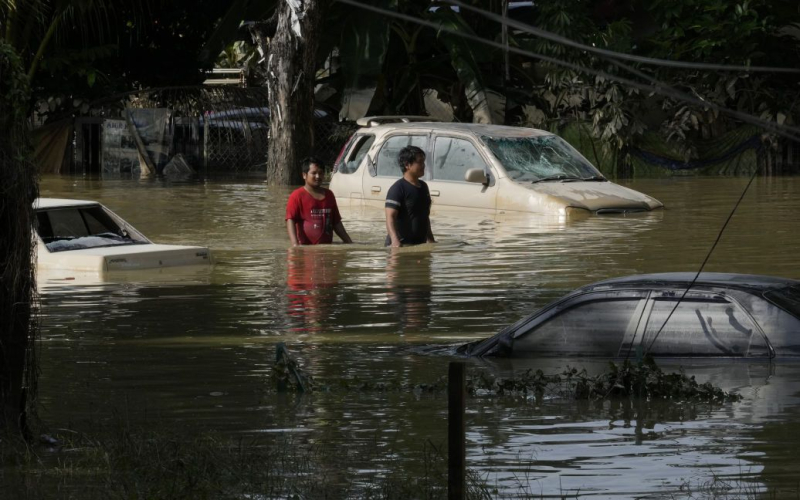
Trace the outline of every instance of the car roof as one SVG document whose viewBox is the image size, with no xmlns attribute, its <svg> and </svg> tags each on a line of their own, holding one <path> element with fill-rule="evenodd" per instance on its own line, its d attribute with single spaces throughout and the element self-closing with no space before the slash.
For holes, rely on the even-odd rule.
<svg viewBox="0 0 800 500">
<path fill-rule="evenodd" d="M 453 131 L 470 133 L 480 136 L 527 137 L 536 137 L 549 135 L 553 135 L 551 132 L 530 128 L 488 124 L 435 122 L 387 123 L 370 127 L 362 127 L 358 132 L 373 132 L 380 135 L 391 131 L 414 130 L 422 128 L 428 128 L 440 131 Z"/>
<path fill-rule="evenodd" d="M 94 205 L 98 205 L 99 203 L 95 201 L 53 198 L 37 198 L 32 205 L 36 209 L 40 209 L 57 208 L 79 206 Z"/>
<path fill-rule="evenodd" d="M 695 286 L 705 286 L 757 290 L 762 291 L 796 285 L 800 285 L 800 281 L 791 279 L 770 276 L 729 273 L 701 273 L 695 282 Z M 688 286 L 696 276 L 696 272 L 676 272 L 672 273 L 664 273 L 633 275 L 609 279 L 579 288 L 576 292 L 583 292 L 591 290 L 607 288 L 620 288 L 632 286 L 637 287 L 661 287 Z"/>
</svg>

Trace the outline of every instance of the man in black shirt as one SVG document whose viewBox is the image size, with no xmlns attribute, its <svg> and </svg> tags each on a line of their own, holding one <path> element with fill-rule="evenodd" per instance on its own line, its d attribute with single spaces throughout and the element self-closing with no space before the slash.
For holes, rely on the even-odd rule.
<svg viewBox="0 0 800 500">
<path fill-rule="evenodd" d="M 386 246 L 398 247 L 426 243 L 435 243 L 430 224 L 430 208 L 432 203 L 429 189 L 426 183 L 420 179 L 425 174 L 425 153 L 417 146 L 407 146 L 398 153 L 398 163 L 403 172 L 403 177 L 393 184 L 387 194 L 385 205 L 387 231 Z"/>
</svg>

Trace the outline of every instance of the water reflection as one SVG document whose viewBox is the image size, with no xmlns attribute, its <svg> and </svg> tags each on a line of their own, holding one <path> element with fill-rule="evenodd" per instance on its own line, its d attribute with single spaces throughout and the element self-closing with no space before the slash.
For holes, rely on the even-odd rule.
<svg viewBox="0 0 800 500">
<path fill-rule="evenodd" d="M 387 300 L 390 308 L 394 310 L 397 317 L 399 333 L 427 331 L 431 317 L 431 264 L 432 256 L 428 244 L 417 248 L 399 249 L 389 249 L 386 268 L 387 292 Z"/>
<path fill-rule="evenodd" d="M 325 329 L 339 306 L 335 287 L 339 282 L 340 274 L 347 266 L 348 251 L 329 251 L 331 247 L 310 247 L 290 247 L 287 252 L 287 284 L 288 314 L 292 332 L 309 333 Z"/>
</svg>

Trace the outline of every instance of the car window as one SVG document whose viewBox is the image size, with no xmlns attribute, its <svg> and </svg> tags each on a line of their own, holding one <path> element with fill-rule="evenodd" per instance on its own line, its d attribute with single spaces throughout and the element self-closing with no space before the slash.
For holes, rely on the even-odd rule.
<svg viewBox="0 0 800 500">
<path fill-rule="evenodd" d="M 487 166 L 475 147 L 470 141 L 463 139 L 448 137 L 437 137 L 435 141 L 433 168 L 433 179 L 438 181 L 442 180 L 457 181 L 465 182 L 465 175 L 467 170 L 477 168 L 487 171 Z"/>
<path fill-rule="evenodd" d="M 482 136 L 482 140 L 505 169 L 509 177 L 518 181 L 534 181 L 556 176 L 564 176 L 572 178 L 584 178 L 601 177 L 601 173 L 593 166 L 576 150 L 560 137 L 553 135 L 534 137 L 524 137 Z"/>
<path fill-rule="evenodd" d="M 598 296 L 583 301 L 551 317 L 528 332 L 516 338 L 513 343 L 513 354 L 524 353 L 571 355 L 604 356 L 613 357 L 619 354 L 620 347 L 628 332 L 634 332 L 640 319 L 644 297 L 610 298 Z"/>
<path fill-rule="evenodd" d="M 658 297 L 654 299 L 651 312 L 647 321 L 643 338 L 643 346 L 653 354 L 681 356 L 707 355 L 730 356 L 747 356 L 753 342 L 757 345 L 764 345 L 763 338 L 758 332 L 750 317 L 734 303 L 719 296 L 710 298 L 687 297 L 682 300 L 666 323 L 665 322 L 678 301 L 678 297 Z"/>
<path fill-rule="evenodd" d="M 356 171 L 375 140 L 375 136 L 371 134 L 358 137 L 354 140 L 354 145 L 350 148 L 345 159 L 339 167 L 337 172 L 344 174 L 352 173 Z"/>
<path fill-rule="evenodd" d="M 89 231 L 78 209 L 63 209 L 40 213 L 38 217 L 48 217 L 51 233 L 45 236 L 58 238 L 63 237 L 72 237 L 89 236 Z M 44 228 L 44 225 L 39 226 Z"/>
<path fill-rule="evenodd" d="M 397 156 L 400 150 L 407 146 L 415 146 L 419 147 L 425 152 L 427 144 L 427 135 L 401 135 L 399 136 L 393 136 L 387 139 L 382 146 L 377 161 L 377 176 L 394 177 L 398 178 L 402 176 L 402 172 L 397 161 Z"/>
<path fill-rule="evenodd" d="M 87 207 L 65 208 L 38 211 L 36 230 L 49 251 L 53 252 L 79 249 L 141 243 L 147 243 L 137 235 L 120 227 L 110 215 L 100 206 Z"/>
</svg>

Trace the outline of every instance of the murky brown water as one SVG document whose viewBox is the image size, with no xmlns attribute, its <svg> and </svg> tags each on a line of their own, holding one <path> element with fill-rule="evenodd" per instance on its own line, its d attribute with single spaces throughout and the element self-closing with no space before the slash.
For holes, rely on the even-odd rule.
<svg viewBox="0 0 800 500">
<path fill-rule="evenodd" d="M 81 422 L 109 418 L 111 408 L 121 409 L 132 419 L 156 416 L 161 422 L 179 421 L 188 428 L 221 430 L 236 435 L 298 431 L 310 441 L 345 447 L 370 440 L 392 452 L 394 463 L 413 456 L 424 442 L 445 443 L 446 397 L 360 392 L 277 398 L 265 389 L 277 342 L 283 342 L 319 382 L 344 378 L 375 381 L 432 382 L 446 374 L 449 357 L 422 353 L 430 347 L 449 346 L 486 336 L 577 286 L 605 278 L 634 273 L 696 270 L 748 179 L 737 178 L 642 180 L 626 183 L 663 201 L 669 209 L 659 213 L 597 217 L 571 222 L 548 217 L 435 213 L 432 227 L 440 243 L 390 254 L 382 245 L 385 230 L 381 209 L 342 209 L 347 229 L 358 245 L 289 250 L 282 217 L 289 189 L 271 189 L 256 181 L 167 182 L 44 177 L 41 184 L 42 196 L 100 200 L 156 242 L 208 245 L 219 263 L 209 272 L 125 276 L 101 283 L 50 280 L 42 275 L 41 417 L 80 429 Z M 743 401 L 718 407 L 679 405 L 643 410 L 610 403 L 598 406 L 573 403 L 477 398 L 468 400 L 468 463 L 502 494 L 540 496 L 567 494 L 602 498 L 659 497 L 708 491 L 715 477 L 734 485 L 743 478 L 760 487 L 797 489 L 799 466 L 795 459 L 800 419 L 800 364 L 723 363 L 689 366 L 691 373 L 743 394 Z M 755 181 L 705 270 L 800 277 L 800 237 L 796 219 L 800 209 L 800 178 L 774 178 Z M 378 453 L 362 466 L 373 470 L 388 458 Z M 487 366 L 498 371 L 521 370 L 528 364 Z M 543 367 L 550 373 L 560 372 L 568 360 Z"/>
</svg>

